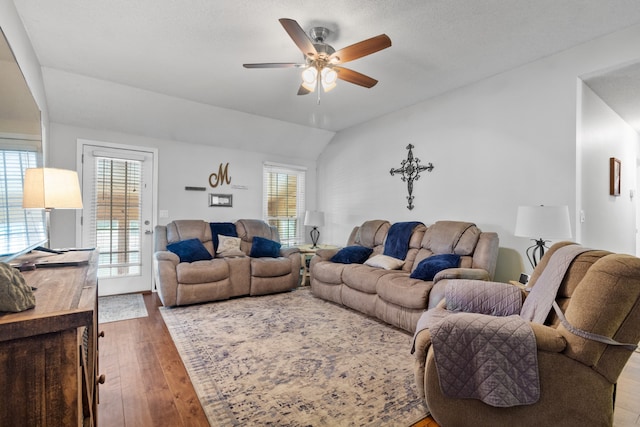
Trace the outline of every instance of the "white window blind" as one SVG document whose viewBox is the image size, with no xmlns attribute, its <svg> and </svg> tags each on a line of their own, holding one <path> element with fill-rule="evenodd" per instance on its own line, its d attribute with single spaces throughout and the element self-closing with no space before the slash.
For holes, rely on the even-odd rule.
<svg viewBox="0 0 640 427">
<path fill-rule="evenodd" d="M 305 181 L 306 169 L 298 167 L 265 163 L 263 167 L 263 219 L 278 229 L 281 243 L 285 245 L 294 245 L 303 242 L 303 230 L 302 219 L 305 209 Z"/>
<path fill-rule="evenodd" d="M 139 275 L 141 263 L 140 256 L 141 232 L 141 195 L 142 170 L 143 162 L 138 160 L 122 159 L 100 156 L 101 153 L 94 153 L 95 169 L 94 187 L 91 192 L 91 202 L 88 213 L 93 240 L 91 244 L 99 249 L 98 277 L 111 277 Z"/>
<path fill-rule="evenodd" d="M 46 225 L 44 210 L 22 209 L 22 200 L 25 169 L 37 167 L 37 155 L 36 151 L 18 150 L 8 150 L 0 149 L 0 185 L 0 256 L 12 254 L 40 243 L 46 238 Z"/>
</svg>

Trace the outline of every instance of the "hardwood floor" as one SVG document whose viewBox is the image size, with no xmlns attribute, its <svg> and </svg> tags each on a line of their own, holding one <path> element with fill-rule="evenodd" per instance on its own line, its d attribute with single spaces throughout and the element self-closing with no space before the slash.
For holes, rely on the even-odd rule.
<svg viewBox="0 0 640 427">
<path fill-rule="evenodd" d="M 209 426 L 208 422 L 182 362 L 158 309 L 161 304 L 157 294 L 145 294 L 144 298 L 149 316 L 145 318 L 133 319 L 99 325 L 105 336 L 99 340 L 99 372 L 105 374 L 106 380 L 100 388 L 98 416 L 100 427 L 140 427 L 159 426 L 186 427 Z"/>
<path fill-rule="evenodd" d="M 157 294 L 145 294 L 144 298 L 149 317 L 102 324 L 98 328 L 106 334 L 99 342 L 99 372 L 106 375 L 106 382 L 100 386 L 99 421 L 100 427 L 196 427 L 209 425 L 183 364 L 158 309 L 161 304 Z M 619 379 L 614 420 L 614 427 L 640 427 L 640 353 L 635 352 L 627 364 Z M 439 427 L 432 418 L 428 417 L 411 427 Z"/>
</svg>

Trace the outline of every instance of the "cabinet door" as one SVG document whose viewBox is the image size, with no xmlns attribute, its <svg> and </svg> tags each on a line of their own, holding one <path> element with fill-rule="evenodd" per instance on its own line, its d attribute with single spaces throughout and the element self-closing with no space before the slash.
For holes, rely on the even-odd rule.
<svg viewBox="0 0 640 427">
<path fill-rule="evenodd" d="M 79 353 L 77 343 L 77 330 L 73 329 L 4 342 L 0 347 L 0 377 L 3 383 L 0 393 L 0 425 L 23 426 L 71 426 L 78 425 L 81 419 L 79 387 L 80 380 L 79 369 Z"/>
</svg>

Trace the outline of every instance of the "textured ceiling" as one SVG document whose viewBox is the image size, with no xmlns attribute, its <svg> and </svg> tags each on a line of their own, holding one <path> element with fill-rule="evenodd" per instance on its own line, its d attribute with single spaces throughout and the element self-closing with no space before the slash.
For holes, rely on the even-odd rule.
<svg viewBox="0 0 640 427">
<path fill-rule="evenodd" d="M 616 69 L 610 70 L 599 71 L 583 77 L 584 82 L 597 94 L 624 120 L 628 123 L 640 134 L 640 62 L 622 66 Z"/>
<path fill-rule="evenodd" d="M 321 2 L 303 2 L 299 0 L 189 0 L 120 0 L 98 1 L 76 0 L 14 0 L 17 9 L 42 65 L 51 119 L 56 122 L 200 142 L 216 127 L 230 145 L 246 144 L 246 140 L 234 135 L 238 123 L 251 123 L 268 136 L 262 142 L 264 150 L 295 149 L 286 142 L 310 132 L 310 142 L 299 155 L 317 156 L 334 133 L 440 94 L 640 22 L 640 9 L 637 0 L 402 0 L 325 0 Z M 316 95 L 296 96 L 300 82 L 299 69 L 244 69 L 243 62 L 300 62 L 302 55 L 277 20 L 284 17 L 294 19 L 306 30 L 322 24 L 333 32 L 326 41 L 337 49 L 385 32 L 392 39 L 392 47 L 349 63 L 348 67 L 379 80 L 379 84 L 370 90 L 338 80 L 338 87 L 322 96 L 318 106 Z M 265 117 L 283 122 L 281 139 L 270 123 L 263 123 Z M 201 135 L 193 127 L 206 130 Z M 204 125 L 210 118 L 215 124 Z"/>
</svg>

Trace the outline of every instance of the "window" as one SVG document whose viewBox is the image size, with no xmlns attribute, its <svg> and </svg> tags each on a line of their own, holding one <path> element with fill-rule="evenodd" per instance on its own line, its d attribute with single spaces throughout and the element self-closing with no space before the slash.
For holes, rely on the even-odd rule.
<svg viewBox="0 0 640 427">
<path fill-rule="evenodd" d="M 25 169 L 37 167 L 37 155 L 36 151 L 4 149 L 0 149 L 0 202 L 0 256 L 13 254 L 42 243 L 46 238 L 46 224 L 43 210 L 22 209 L 22 199 Z"/>
<path fill-rule="evenodd" d="M 300 167 L 272 164 L 265 164 L 263 168 L 263 219 L 278 229 L 280 240 L 283 245 L 294 245 L 303 242 L 303 231 L 302 216 L 305 210 L 305 178 L 306 170 Z"/>
</svg>

